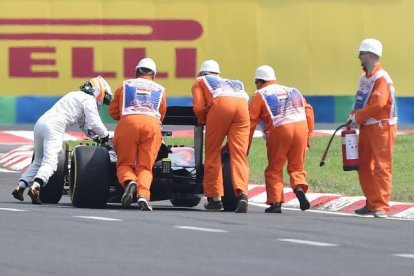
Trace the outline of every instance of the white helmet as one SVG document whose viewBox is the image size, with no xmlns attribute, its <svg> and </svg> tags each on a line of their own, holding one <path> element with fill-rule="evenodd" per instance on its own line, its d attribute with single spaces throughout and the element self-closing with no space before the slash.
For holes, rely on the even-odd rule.
<svg viewBox="0 0 414 276">
<path fill-rule="evenodd" d="M 145 68 L 150 70 L 154 72 L 154 76 L 156 73 L 156 65 L 153 59 L 149 58 L 144 58 L 142 59 L 141 59 L 135 69 L 136 71 L 139 68 Z"/>
<path fill-rule="evenodd" d="M 276 77 L 275 72 L 273 68 L 267 65 L 262 65 L 257 68 L 255 74 L 255 79 L 258 79 L 266 81 L 276 80 Z"/>
<path fill-rule="evenodd" d="M 202 72 L 208 72 L 220 74 L 219 64 L 214 60 L 207 60 L 203 62 L 200 67 L 199 73 Z"/>
<path fill-rule="evenodd" d="M 380 57 L 382 56 L 382 45 L 380 41 L 375 39 L 371 39 L 364 39 L 361 43 L 359 49 L 360 52 L 370 52 Z"/>
</svg>

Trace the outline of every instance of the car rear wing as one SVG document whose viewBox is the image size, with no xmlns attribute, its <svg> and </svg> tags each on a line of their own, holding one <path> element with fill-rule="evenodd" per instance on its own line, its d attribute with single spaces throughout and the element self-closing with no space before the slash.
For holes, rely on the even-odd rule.
<svg viewBox="0 0 414 276">
<path fill-rule="evenodd" d="M 193 110 L 192 106 L 169 106 L 168 108 L 167 106 L 167 111 L 164 119 L 163 122 L 164 125 L 197 125 L 197 119 L 193 111 Z"/>
<path fill-rule="evenodd" d="M 165 117 L 163 121 L 163 125 L 194 126 L 194 153 L 196 174 L 197 182 L 201 184 L 203 177 L 203 143 L 204 135 L 203 137 L 204 126 L 197 123 L 197 118 L 193 111 L 193 106 L 168 106 Z"/>
</svg>

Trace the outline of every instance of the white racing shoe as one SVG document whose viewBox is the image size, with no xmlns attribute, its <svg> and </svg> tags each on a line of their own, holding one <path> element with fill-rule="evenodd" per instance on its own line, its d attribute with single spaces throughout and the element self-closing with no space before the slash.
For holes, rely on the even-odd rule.
<svg viewBox="0 0 414 276">
<path fill-rule="evenodd" d="M 131 205 L 137 190 L 138 186 L 138 185 L 136 182 L 132 181 L 130 181 L 127 185 L 125 189 L 124 193 L 121 199 L 121 201 L 122 207 L 127 208 Z"/>
<path fill-rule="evenodd" d="M 150 204 L 148 199 L 147 198 L 143 196 L 139 196 L 137 202 L 139 209 L 143 210 L 144 211 L 152 211 L 152 208 Z"/>
</svg>

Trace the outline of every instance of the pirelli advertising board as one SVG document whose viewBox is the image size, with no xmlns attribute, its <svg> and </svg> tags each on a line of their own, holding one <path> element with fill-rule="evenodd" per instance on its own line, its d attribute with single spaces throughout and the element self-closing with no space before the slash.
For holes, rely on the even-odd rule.
<svg viewBox="0 0 414 276">
<path fill-rule="evenodd" d="M 361 71 L 357 57 L 357 49 L 361 39 L 372 37 L 382 40 L 384 47 L 383 64 L 394 80 L 399 96 L 413 96 L 411 76 L 414 71 L 414 63 L 411 59 L 414 44 L 412 12 L 414 8 L 414 1 L 406 0 L 395 1 L 389 0 L 342 1 L 249 0 L 144 0 L 0 0 L 0 95 L 20 96 L 29 94 L 50 96 L 62 94 L 79 87 L 82 82 L 97 75 L 104 76 L 115 89 L 124 79 L 134 77 L 134 69 L 139 59 L 148 56 L 156 61 L 158 69 L 157 80 L 166 87 L 169 96 L 190 96 L 190 88 L 198 67 L 204 59 L 214 59 L 219 62 L 224 76 L 242 80 L 251 94 L 253 90 L 254 69 L 259 65 L 268 64 L 276 69 L 280 83 L 297 87 L 307 95 L 353 95 Z"/>
</svg>

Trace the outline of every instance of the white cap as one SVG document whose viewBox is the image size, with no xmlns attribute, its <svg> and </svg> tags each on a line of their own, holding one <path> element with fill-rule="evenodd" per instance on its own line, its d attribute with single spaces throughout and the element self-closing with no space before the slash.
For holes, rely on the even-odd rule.
<svg viewBox="0 0 414 276">
<path fill-rule="evenodd" d="M 359 49 L 360 52 L 370 52 L 380 57 L 382 56 L 382 45 L 380 41 L 379 40 L 368 38 L 370 39 L 364 39 L 361 43 Z"/>
<path fill-rule="evenodd" d="M 156 75 L 156 65 L 154 61 L 150 58 L 144 58 L 142 59 L 141 59 L 135 69 L 136 71 L 139 68 L 146 68 L 152 70 Z"/>
<path fill-rule="evenodd" d="M 220 74 L 219 64 L 214 60 L 206 60 L 201 64 L 199 72 L 210 72 Z"/>
<path fill-rule="evenodd" d="M 262 65 L 257 68 L 255 74 L 255 79 L 260 79 L 266 81 L 276 80 L 276 77 L 275 72 L 273 68 L 267 65 Z"/>
</svg>

